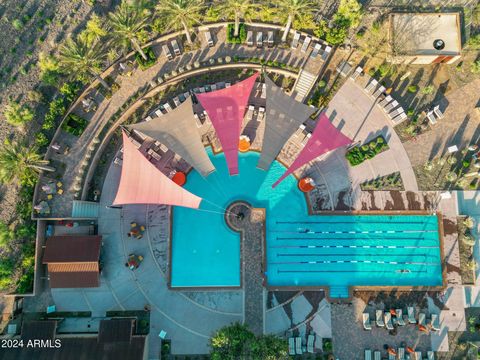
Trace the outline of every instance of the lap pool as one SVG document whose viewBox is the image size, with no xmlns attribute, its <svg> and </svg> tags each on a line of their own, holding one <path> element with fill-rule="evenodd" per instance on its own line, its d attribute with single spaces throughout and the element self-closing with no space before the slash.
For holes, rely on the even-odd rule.
<svg viewBox="0 0 480 360">
<path fill-rule="evenodd" d="M 241 285 L 240 258 L 240 236 L 226 225 L 222 209 L 235 200 L 245 200 L 253 206 L 266 209 L 266 269 L 267 285 L 274 288 L 289 287 L 327 286 L 331 288 L 331 296 L 344 297 L 349 286 L 442 286 L 441 252 L 437 217 L 433 215 L 333 215 L 309 216 L 304 196 L 297 188 L 296 179 L 291 175 L 273 190 L 271 186 L 286 169 L 276 161 L 267 172 L 255 168 L 260 154 L 253 152 L 239 155 L 239 175 L 229 177 L 224 154 L 213 155 L 209 149 L 209 155 L 217 170 L 204 180 L 195 170 L 190 173 L 185 188 L 205 199 L 199 210 L 175 207 L 173 211 L 170 287 L 237 287 Z"/>
</svg>

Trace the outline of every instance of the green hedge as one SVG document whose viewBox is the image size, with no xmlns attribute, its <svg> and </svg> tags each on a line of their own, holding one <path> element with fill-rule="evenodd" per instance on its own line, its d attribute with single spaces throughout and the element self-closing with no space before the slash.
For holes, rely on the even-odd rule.
<svg viewBox="0 0 480 360">
<path fill-rule="evenodd" d="M 239 35 L 238 37 L 234 37 L 235 24 L 228 24 L 227 27 L 227 37 L 226 41 L 227 43 L 236 44 L 241 44 L 245 42 L 246 41 L 247 33 L 246 28 L 244 23 L 240 23 L 239 26 Z"/>
<path fill-rule="evenodd" d="M 69 114 L 67 118 L 64 122 L 62 126 L 62 129 L 68 133 L 69 133 L 76 136 L 80 136 L 88 125 L 88 121 L 79 116 L 75 114 Z"/>
<path fill-rule="evenodd" d="M 156 56 L 152 48 L 150 47 L 143 49 L 143 50 L 148 59 L 146 60 L 142 57 L 140 53 L 137 52 L 135 55 L 135 58 L 141 69 L 144 70 L 148 69 L 156 63 Z"/>
<path fill-rule="evenodd" d="M 374 157 L 378 154 L 388 149 L 389 148 L 384 138 L 380 135 L 366 144 L 352 148 L 346 153 L 346 157 L 352 167 L 360 164 L 366 160 L 370 159 Z"/>
</svg>

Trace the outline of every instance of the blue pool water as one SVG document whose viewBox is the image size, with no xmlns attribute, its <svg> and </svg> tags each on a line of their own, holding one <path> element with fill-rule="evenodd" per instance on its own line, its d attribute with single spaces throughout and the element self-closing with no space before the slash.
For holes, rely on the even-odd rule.
<svg viewBox="0 0 480 360">
<path fill-rule="evenodd" d="M 286 169 L 276 161 L 267 173 L 256 168 L 259 154 L 252 152 L 239 155 L 240 175 L 229 176 L 223 154 L 213 155 L 208 152 L 217 171 L 204 180 L 195 170 L 189 174 L 186 188 L 207 200 L 202 202 L 201 211 L 176 207 L 173 213 L 173 222 L 171 287 L 240 286 L 240 235 L 227 228 L 222 210 L 234 200 L 245 200 L 255 207 L 265 208 L 267 216 L 266 225 L 267 231 L 266 252 L 267 266 L 266 273 L 269 286 L 331 286 L 333 296 L 343 296 L 348 286 L 433 286 L 442 285 L 442 276 L 437 217 L 429 215 L 334 215 L 308 216 L 304 195 L 297 189 L 295 177 L 290 176 L 273 190 L 271 186 Z"/>
</svg>

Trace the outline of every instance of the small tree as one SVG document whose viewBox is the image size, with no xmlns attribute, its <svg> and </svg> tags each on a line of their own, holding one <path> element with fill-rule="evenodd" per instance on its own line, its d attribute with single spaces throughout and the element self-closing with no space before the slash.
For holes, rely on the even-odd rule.
<svg viewBox="0 0 480 360">
<path fill-rule="evenodd" d="M 240 22 L 241 18 L 248 20 L 257 7 L 251 0 L 224 0 L 219 9 L 223 16 L 228 19 L 233 17 L 234 21 L 234 37 L 239 37 L 239 30 Z"/>
<path fill-rule="evenodd" d="M 475 222 L 473 218 L 469 216 L 467 216 L 463 221 L 463 225 L 469 229 L 473 229 Z"/>
<path fill-rule="evenodd" d="M 14 126 L 20 126 L 25 124 L 33 119 L 34 115 L 33 111 L 26 105 L 21 105 L 17 102 L 11 100 L 5 107 L 3 113 L 8 123 Z"/>
</svg>

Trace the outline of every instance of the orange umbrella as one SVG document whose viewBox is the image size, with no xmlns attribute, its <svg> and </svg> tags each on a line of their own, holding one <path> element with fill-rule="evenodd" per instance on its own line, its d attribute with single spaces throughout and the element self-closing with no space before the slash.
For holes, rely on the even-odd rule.
<svg viewBox="0 0 480 360">
<path fill-rule="evenodd" d="M 427 328 L 423 325 L 419 325 L 419 330 L 425 332 L 427 332 Z"/>
<path fill-rule="evenodd" d="M 412 353 L 416 352 L 415 351 L 414 349 L 410 347 L 406 347 L 407 352 Z"/>
<path fill-rule="evenodd" d="M 392 355 L 395 356 L 397 355 L 396 351 L 392 348 L 388 348 L 387 352 Z"/>
<path fill-rule="evenodd" d="M 301 191 L 306 193 L 311 191 L 315 188 L 315 184 L 312 178 L 306 177 L 307 178 L 303 178 L 298 181 L 298 186 Z"/>
<path fill-rule="evenodd" d="M 172 181 L 176 183 L 177 185 L 182 186 L 186 183 L 186 175 L 184 172 L 178 171 L 177 171 L 172 178 Z"/>
<path fill-rule="evenodd" d="M 250 148 L 250 140 L 247 136 L 243 136 L 243 134 L 240 138 L 239 143 L 239 151 L 242 152 L 247 152 Z"/>
<path fill-rule="evenodd" d="M 394 309 L 390 309 L 390 314 L 394 316 L 396 316 L 396 311 Z"/>
</svg>

